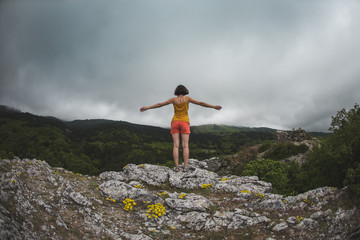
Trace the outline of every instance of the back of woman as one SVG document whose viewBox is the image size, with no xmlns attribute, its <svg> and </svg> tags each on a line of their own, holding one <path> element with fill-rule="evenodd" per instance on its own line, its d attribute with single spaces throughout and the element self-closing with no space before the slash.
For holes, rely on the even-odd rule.
<svg viewBox="0 0 360 240">
<path fill-rule="evenodd" d="M 179 85 L 175 90 L 174 95 L 178 96 L 164 102 L 158 103 L 147 107 L 143 107 L 139 110 L 142 112 L 152 109 L 162 107 L 173 103 L 174 111 L 174 115 L 171 122 L 171 127 L 170 132 L 172 136 L 173 140 L 173 155 L 175 166 L 174 170 L 177 172 L 180 171 L 179 166 L 179 151 L 180 136 L 181 134 L 183 153 L 184 166 L 183 171 L 186 172 L 188 171 L 189 147 L 190 123 L 188 113 L 189 106 L 189 102 L 201 106 L 211 108 L 218 110 L 222 108 L 220 105 L 213 105 L 203 102 L 198 101 L 190 97 L 186 96 L 189 92 L 184 85 Z"/>
</svg>

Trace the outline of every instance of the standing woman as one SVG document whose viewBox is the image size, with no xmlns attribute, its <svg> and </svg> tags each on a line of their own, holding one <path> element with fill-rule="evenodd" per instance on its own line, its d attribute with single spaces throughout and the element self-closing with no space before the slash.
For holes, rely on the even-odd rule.
<svg viewBox="0 0 360 240">
<path fill-rule="evenodd" d="M 175 164 L 175 171 L 178 172 L 180 171 L 179 164 L 179 151 L 180 136 L 181 134 L 183 153 L 184 166 L 183 171 L 186 172 L 188 171 L 189 147 L 190 123 L 188 114 L 189 102 L 198 105 L 205 107 L 212 108 L 219 110 L 222 108 L 220 105 L 213 105 L 203 102 L 198 101 L 188 96 L 186 96 L 189 92 L 185 86 L 180 85 L 176 88 L 174 93 L 177 97 L 172 98 L 164 102 L 155 104 L 147 107 L 143 107 L 139 110 L 142 112 L 151 109 L 162 107 L 166 105 L 173 104 L 174 108 L 174 115 L 171 122 L 171 131 L 173 142 L 173 156 Z"/>
</svg>

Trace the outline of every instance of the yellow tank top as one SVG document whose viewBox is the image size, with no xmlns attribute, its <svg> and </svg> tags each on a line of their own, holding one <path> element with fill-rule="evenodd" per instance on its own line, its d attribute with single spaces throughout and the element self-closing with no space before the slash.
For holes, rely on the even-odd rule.
<svg viewBox="0 0 360 240">
<path fill-rule="evenodd" d="M 174 115 L 172 119 L 172 122 L 177 121 L 184 121 L 190 123 L 189 121 L 188 110 L 189 106 L 188 105 L 188 100 L 181 104 L 173 104 L 174 108 Z"/>
</svg>

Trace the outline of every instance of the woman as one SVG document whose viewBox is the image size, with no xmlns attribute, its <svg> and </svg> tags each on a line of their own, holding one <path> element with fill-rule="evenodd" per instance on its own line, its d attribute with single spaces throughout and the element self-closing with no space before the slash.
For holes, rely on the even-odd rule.
<svg viewBox="0 0 360 240">
<path fill-rule="evenodd" d="M 189 92 L 184 85 L 180 85 L 176 88 L 174 93 L 177 97 L 172 98 L 164 102 L 155 104 L 151 106 L 141 108 L 140 111 L 143 112 L 147 110 L 162 107 L 166 105 L 173 104 L 174 108 L 174 115 L 171 122 L 171 131 L 173 142 L 173 156 L 175 164 L 174 170 L 178 172 L 180 171 L 179 164 L 179 151 L 180 136 L 181 134 L 183 153 L 184 166 L 183 171 L 188 172 L 189 146 L 190 123 L 188 114 L 189 102 L 198 105 L 205 107 L 212 108 L 219 110 L 223 107 L 217 105 L 213 105 L 203 102 L 198 101 L 188 96 L 186 96 Z"/>
</svg>

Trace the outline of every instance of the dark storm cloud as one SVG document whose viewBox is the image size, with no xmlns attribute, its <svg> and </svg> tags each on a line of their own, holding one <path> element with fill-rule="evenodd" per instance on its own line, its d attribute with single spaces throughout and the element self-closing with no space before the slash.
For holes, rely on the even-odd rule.
<svg viewBox="0 0 360 240">
<path fill-rule="evenodd" d="M 42 115 L 54 115 L 62 119 L 89 118 L 107 118 L 163 126 L 168 126 L 172 111 L 171 106 L 143 113 L 137 112 L 141 106 L 163 101 L 171 97 L 174 89 L 179 83 L 187 85 L 193 98 L 225 107 L 220 112 L 193 106 L 190 111 L 192 124 L 218 123 L 241 126 L 264 126 L 288 129 L 301 127 L 310 130 L 325 130 L 329 127 L 330 117 L 342 108 L 351 108 L 359 98 L 360 52 L 358 46 L 360 31 L 357 25 L 360 19 L 360 4 L 354 1 L 161 1 L 33 1 L 0 1 L 0 102 L 5 104 Z"/>
</svg>

